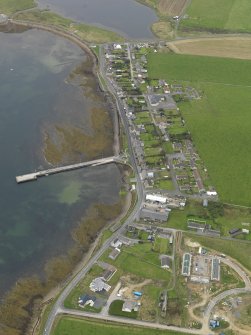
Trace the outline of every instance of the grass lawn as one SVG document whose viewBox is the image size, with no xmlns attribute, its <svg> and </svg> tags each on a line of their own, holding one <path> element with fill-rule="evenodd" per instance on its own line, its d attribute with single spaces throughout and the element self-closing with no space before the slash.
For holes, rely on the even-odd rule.
<svg viewBox="0 0 251 335">
<path fill-rule="evenodd" d="M 172 251 L 170 246 L 169 244 L 169 240 L 164 238 L 157 237 L 155 240 L 154 245 L 154 250 L 159 253 L 162 254 L 171 254 Z"/>
<path fill-rule="evenodd" d="M 154 187 L 165 190 L 174 190 L 174 186 L 172 180 L 170 179 L 158 179 L 160 180 L 156 180 L 154 184 Z"/>
<path fill-rule="evenodd" d="M 239 262 L 250 271 L 251 271 L 251 243 L 245 242 L 226 240 L 221 239 L 213 237 L 213 238 L 208 237 L 191 235 L 187 234 L 193 241 L 197 241 L 207 248 L 215 250 L 221 253 L 223 253 L 235 259 Z"/>
<path fill-rule="evenodd" d="M 251 61 L 244 60 L 210 57 L 167 54 L 149 54 L 149 77 L 165 79 L 169 81 L 177 80 L 182 81 L 190 80 L 192 85 L 202 92 L 202 99 L 198 101 L 193 101 L 180 104 L 180 108 L 195 145 L 208 170 L 210 177 L 223 202 L 251 206 L 251 200 L 249 194 L 251 187 L 251 176 L 249 172 L 249 166 L 251 166 L 251 140 L 250 136 L 251 122 L 250 106 L 251 102 L 251 88 L 250 83 Z"/>
<path fill-rule="evenodd" d="M 181 31 L 194 30 L 199 31 L 222 32 L 228 31 L 235 32 L 251 32 L 251 23 L 250 18 L 251 4 L 250 0 L 192 0 L 191 4 L 188 8 L 187 12 L 188 18 L 181 21 L 180 27 L 179 27 Z"/>
<path fill-rule="evenodd" d="M 35 3 L 34 0 L 0 0 L 0 13 L 3 13 L 8 15 L 16 12 L 19 11 L 35 7 Z"/>
<path fill-rule="evenodd" d="M 136 326 L 127 326 L 118 323 L 102 322 L 95 320 L 88 320 L 81 318 L 65 317 L 61 317 L 58 321 L 54 330 L 52 334 L 55 335 L 117 335 L 185 335 L 184 333 L 169 331 L 146 328 L 140 328 Z"/>
<path fill-rule="evenodd" d="M 148 242 L 140 244 L 122 249 L 122 251 L 115 261 L 110 260 L 108 257 L 110 250 L 104 254 L 101 259 L 102 260 L 113 265 L 117 268 L 125 273 L 130 273 L 143 278 L 157 280 L 170 281 L 171 273 L 163 269 L 161 269 L 160 264 L 159 253 L 152 251 L 152 244 Z"/>
<path fill-rule="evenodd" d="M 97 27 L 81 23 L 77 23 L 71 20 L 49 11 L 33 10 L 35 11 L 26 12 L 16 15 L 15 19 L 39 23 L 47 25 L 53 25 L 67 30 L 68 31 L 73 32 L 79 37 L 83 40 L 92 43 L 100 43 L 109 42 L 122 41 L 125 39 L 114 32 Z"/>
<path fill-rule="evenodd" d="M 111 304 L 109 308 L 109 314 L 112 315 L 118 316 L 131 318 L 136 319 L 138 314 L 139 313 L 134 311 L 130 312 L 126 312 L 122 311 L 122 309 L 124 302 L 123 300 L 114 300 Z"/>
<path fill-rule="evenodd" d="M 244 287 L 245 284 L 243 282 L 241 278 L 233 269 L 229 267 L 224 264 L 221 264 L 220 276 L 221 280 L 220 279 L 221 284 L 226 286 L 230 285 L 234 285 L 236 287 Z"/>
<path fill-rule="evenodd" d="M 227 206 L 225 206 L 224 209 L 224 216 L 221 216 L 216 219 L 217 222 L 220 226 L 222 234 L 229 236 L 228 230 L 235 228 L 242 228 L 246 229 L 251 230 L 251 214 L 249 209 L 239 208 L 235 208 Z M 249 235 L 242 235 L 242 238 L 249 239 L 251 238 L 251 234 L 247 234 Z"/>
<path fill-rule="evenodd" d="M 205 220 L 209 223 L 211 223 L 209 219 L 205 219 L 205 218 L 208 214 L 206 209 L 202 206 L 202 203 L 197 201 L 189 200 L 186 205 L 183 209 L 173 209 L 170 213 L 166 226 L 182 230 L 187 230 L 187 221 L 189 218 L 192 219 Z"/>
<path fill-rule="evenodd" d="M 103 269 L 96 265 L 94 265 L 85 277 L 71 292 L 64 302 L 64 305 L 66 308 L 70 308 L 83 310 L 83 308 L 80 308 L 78 304 L 78 298 L 84 294 L 89 294 L 93 295 L 93 292 L 90 291 L 89 286 L 90 282 L 96 277 L 101 275 L 103 271 Z"/>
</svg>

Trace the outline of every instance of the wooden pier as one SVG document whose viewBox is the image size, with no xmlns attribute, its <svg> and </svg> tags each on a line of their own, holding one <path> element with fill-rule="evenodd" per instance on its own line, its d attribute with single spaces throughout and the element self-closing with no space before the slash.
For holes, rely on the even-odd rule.
<svg viewBox="0 0 251 335">
<path fill-rule="evenodd" d="M 16 177 L 16 182 L 18 183 L 22 183 L 30 181 L 37 180 L 39 176 L 40 177 L 46 176 L 59 173 L 78 169 L 91 166 L 97 166 L 112 163 L 122 163 L 122 159 L 118 156 L 114 156 L 112 157 L 104 158 L 91 161 L 87 162 L 85 162 L 59 167 L 52 168 L 45 170 L 35 172 L 19 176 Z"/>
</svg>

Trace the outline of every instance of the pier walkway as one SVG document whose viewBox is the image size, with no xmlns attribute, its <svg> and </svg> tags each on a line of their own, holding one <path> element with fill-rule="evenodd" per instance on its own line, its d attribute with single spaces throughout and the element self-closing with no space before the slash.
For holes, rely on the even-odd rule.
<svg viewBox="0 0 251 335">
<path fill-rule="evenodd" d="M 22 183 L 38 179 L 38 177 L 41 177 L 59 173 L 78 169 L 86 167 L 104 165 L 104 164 L 115 163 L 125 163 L 123 159 L 119 156 L 112 156 L 114 157 L 109 157 L 95 160 L 91 161 L 68 165 L 60 167 L 50 168 L 45 170 L 39 171 L 32 173 L 19 176 L 16 177 L 16 182 L 18 183 Z"/>
</svg>

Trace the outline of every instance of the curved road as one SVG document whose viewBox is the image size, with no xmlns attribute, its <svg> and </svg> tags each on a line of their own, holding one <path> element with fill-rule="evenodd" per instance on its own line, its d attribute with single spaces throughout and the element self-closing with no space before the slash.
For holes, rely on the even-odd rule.
<svg viewBox="0 0 251 335">
<path fill-rule="evenodd" d="M 82 279 L 88 272 L 97 260 L 99 259 L 106 249 L 108 249 L 112 241 L 123 232 L 126 226 L 132 224 L 135 220 L 141 208 L 144 196 L 144 191 L 142 183 L 140 177 L 131 141 L 126 117 L 122 103 L 118 99 L 116 94 L 111 84 L 106 80 L 109 89 L 112 95 L 114 96 L 118 110 L 124 126 L 127 137 L 128 142 L 128 146 L 131 163 L 134 170 L 137 182 L 136 186 L 137 196 L 138 196 L 137 203 L 134 208 L 132 212 L 124 223 L 103 245 L 91 259 L 87 265 L 79 272 L 65 288 L 61 293 L 59 297 L 55 303 L 48 317 L 43 334 L 44 335 L 49 335 L 52 329 L 53 324 L 55 319 L 58 314 L 64 311 L 62 307 L 65 299 L 70 293 L 73 289 Z M 100 64 L 100 71 L 105 79 L 104 64 L 102 61 Z"/>
<path fill-rule="evenodd" d="M 212 299 L 207 306 L 205 311 L 204 314 L 204 325 L 207 324 L 208 326 L 209 322 L 210 316 L 214 307 L 222 300 L 228 297 L 228 296 L 251 292 L 251 284 L 249 276 L 248 276 L 240 266 L 230 260 L 226 258 L 220 258 L 221 262 L 227 265 L 236 271 L 238 274 L 242 279 L 245 284 L 245 288 L 237 288 L 228 290 L 221 293 Z"/>
</svg>

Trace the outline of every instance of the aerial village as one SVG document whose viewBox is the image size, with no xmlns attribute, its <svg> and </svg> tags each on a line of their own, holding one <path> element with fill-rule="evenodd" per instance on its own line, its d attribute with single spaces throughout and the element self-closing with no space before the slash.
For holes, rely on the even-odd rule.
<svg viewBox="0 0 251 335">
<path fill-rule="evenodd" d="M 223 254 L 208 250 L 188 237 L 183 237 L 181 231 L 168 226 L 168 220 L 173 210 L 183 211 L 189 198 L 197 199 L 205 209 L 209 202 L 217 199 L 217 192 L 211 184 L 207 171 L 194 146 L 184 120 L 176 103 L 181 100 L 200 99 L 200 94 L 192 87 L 179 83 L 171 84 L 161 79 L 148 80 L 146 52 L 150 49 L 154 52 L 159 46 L 142 43 L 134 45 L 116 44 L 104 45 L 105 71 L 121 101 L 123 112 L 126 117 L 138 168 L 144 189 L 143 205 L 126 229 L 119 232 L 82 280 L 65 301 L 65 307 L 78 309 L 103 315 L 110 315 L 127 317 L 181 327 L 202 329 L 207 326 L 216 331 L 224 328 L 226 321 L 222 313 L 214 310 L 215 305 L 208 304 L 212 299 L 225 290 L 234 288 L 239 285 L 250 285 L 245 280 L 245 273 L 237 275 L 239 268 Z M 221 232 L 204 220 L 189 218 L 186 223 L 186 229 L 192 233 L 204 236 L 220 236 Z M 135 179 L 131 178 L 131 191 L 135 193 Z M 232 308 L 231 302 L 223 300 L 224 307 Z M 235 228 L 230 234 L 245 233 Z M 107 231 L 107 240 L 116 230 Z M 242 301 L 240 297 L 234 304 L 241 305 Z"/>
<path fill-rule="evenodd" d="M 151 190 L 173 191 L 175 195 L 197 195 L 204 199 L 211 197 L 217 197 L 217 193 L 210 183 L 206 168 L 193 145 L 192 140 L 176 102 L 201 98 L 195 88 L 179 83 L 171 84 L 161 79 L 149 80 L 147 71 L 147 53 L 156 46 L 147 44 L 125 45 L 107 45 L 105 52 L 107 75 L 124 105 L 124 111 L 128 119 L 130 132 L 137 157 L 138 164 L 141 170 L 141 176 L 146 189 Z"/>
</svg>

